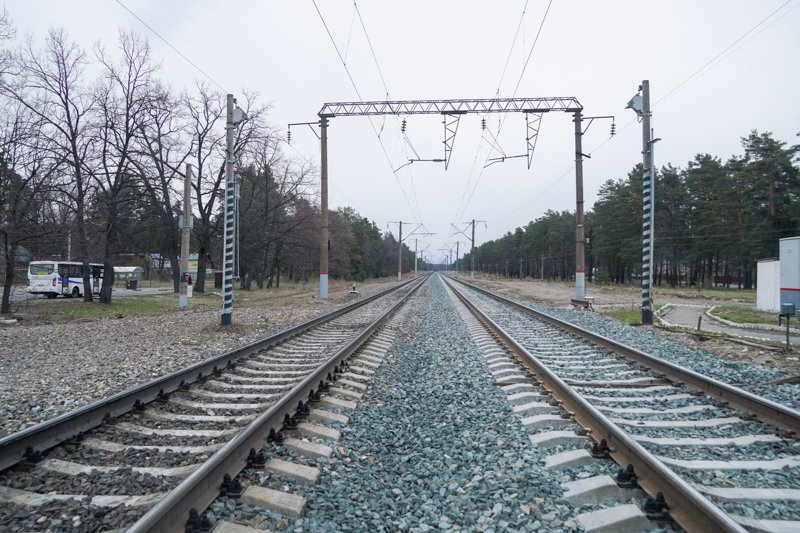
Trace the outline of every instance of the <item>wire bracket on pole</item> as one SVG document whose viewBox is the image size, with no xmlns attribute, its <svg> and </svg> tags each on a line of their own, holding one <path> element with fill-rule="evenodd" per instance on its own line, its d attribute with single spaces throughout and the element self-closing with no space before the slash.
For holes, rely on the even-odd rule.
<svg viewBox="0 0 800 533">
<path fill-rule="evenodd" d="M 444 143 L 445 147 L 445 170 L 447 170 L 452 152 L 454 141 L 457 131 L 460 119 L 462 113 L 454 114 L 449 113 L 444 115 L 444 122 L 443 120 L 445 137 Z"/>
<path fill-rule="evenodd" d="M 542 113 L 534 113 L 532 118 L 530 113 L 525 113 L 526 127 L 527 132 L 526 136 L 527 150 L 527 168 L 530 169 L 533 155 L 538 138 L 542 117 Z"/>
</svg>

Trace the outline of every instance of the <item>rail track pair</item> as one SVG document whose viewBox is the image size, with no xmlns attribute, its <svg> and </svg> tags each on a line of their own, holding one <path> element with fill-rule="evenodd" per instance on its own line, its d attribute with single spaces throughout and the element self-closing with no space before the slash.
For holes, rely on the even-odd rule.
<svg viewBox="0 0 800 533">
<path fill-rule="evenodd" d="M 183 472 L 183 479 L 129 526 L 130 531 L 177 531 L 200 526 L 200 513 L 219 495 L 221 486 L 229 495 L 238 493 L 236 475 L 249 464 L 262 462 L 257 452 L 265 441 L 281 439 L 281 430 L 294 429 L 309 414 L 310 408 L 341 374 L 346 360 L 380 329 L 425 280 L 421 278 L 310 321 L 259 342 L 229 352 L 0 440 L 0 470 L 7 470 L 21 462 L 37 464 L 47 450 L 68 442 L 78 443 L 93 428 L 112 423 L 129 412 L 152 422 L 144 422 L 144 440 L 158 440 L 156 435 L 218 436 L 220 443 L 207 448 L 208 460 Z M 726 497 L 725 491 L 713 491 L 679 475 L 681 462 L 672 462 L 648 448 L 648 444 L 666 447 L 694 442 L 693 446 L 713 446 L 714 439 L 673 438 L 630 431 L 641 426 L 652 412 L 687 412 L 686 436 L 702 417 L 698 414 L 711 408 L 699 404 L 703 396 L 717 400 L 716 408 L 744 412 L 737 420 L 756 419 L 782 432 L 765 442 L 791 442 L 800 432 L 800 412 L 652 356 L 474 286 L 448 279 L 447 283 L 482 324 L 512 353 L 567 417 L 577 423 L 591 441 L 597 456 L 613 458 L 627 474 L 627 480 L 648 492 L 657 510 L 688 531 L 742 531 L 770 524 L 779 529 L 779 521 L 745 521 L 711 501 L 714 496 Z M 561 336 L 585 338 L 594 349 L 559 346 Z M 489 299 L 516 314 L 504 322 L 497 310 L 481 311 Z M 521 331 L 539 328 L 519 319 L 522 315 L 548 324 L 540 334 L 527 337 Z M 594 357 L 600 365 L 581 374 L 580 370 Z M 152 453 L 182 447 L 150 445 Z M 180 399 L 191 385 L 195 400 Z M 606 355 L 613 354 L 634 362 L 622 364 Z M 188 429 L 179 429 L 177 420 L 192 420 Z M 718 442 L 736 442 L 742 438 L 732 435 Z M 674 401 L 681 403 L 677 409 L 669 404 Z"/>
</svg>

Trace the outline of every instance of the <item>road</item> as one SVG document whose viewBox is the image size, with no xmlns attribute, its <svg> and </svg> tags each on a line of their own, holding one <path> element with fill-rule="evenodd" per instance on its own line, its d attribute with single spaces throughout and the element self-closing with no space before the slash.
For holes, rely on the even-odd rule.
<svg viewBox="0 0 800 533">
<path fill-rule="evenodd" d="M 728 326 L 714 321 L 704 314 L 709 307 L 689 305 L 672 305 L 661 317 L 670 324 L 697 329 L 698 318 L 702 316 L 701 331 L 724 333 L 739 337 L 747 337 L 785 343 L 786 339 L 785 332 Z M 800 345 L 800 335 L 790 334 L 790 343 L 794 345 Z M 792 325 L 796 328 L 797 322 L 793 321 Z M 776 326 L 777 324 L 777 313 L 776 315 Z"/>
<path fill-rule="evenodd" d="M 146 295 L 152 295 L 156 294 L 167 295 L 172 293 L 172 288 L 155 288 L 145 287 L 137 290 L 130 290 L 122 288 L 114 288 L 112 292 L 112 297 L 130 297 Z M 13 288 L 11 295 L 11 303 L 25 303 L 34 301 L 39 302 L 59 302 L 64 298 L 49 299 L 42 295 L 34 295 L 27 292 L 24 287 L 17 286 Z"/>
</svg>

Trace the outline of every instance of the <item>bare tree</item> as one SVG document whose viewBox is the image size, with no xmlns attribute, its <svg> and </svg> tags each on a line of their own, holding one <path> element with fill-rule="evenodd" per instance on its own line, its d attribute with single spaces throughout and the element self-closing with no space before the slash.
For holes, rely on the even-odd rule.
<svg viewBox="0 0 800 533">
<path fill-rule="evenodd" d="M 153 213 L 157 216 L 163 240 L 162 247 L 170 261 L 175 292 L 179 291 L 180 271 L 179 258 L 180 242 L 178 222 L 179 216 L 174 207 L 181 201 L 181 171 L 191 148 L 185 119 L 178 101 L 163 86 L 157 86 L 154 91 L 154 97 L 148 109 L 148 118 L 140 125 L 134 149 L 131 155 L 131 164 L 136 169 L 140 184 L 146 194 Z"/>
<path fill-rule="evenodd" d="M 48 142 L 41 135 L 41 121 L 31 120 L 30 114 L 19 106 L 7 106 L 2 108 L 7 120 L 3 122 L 0 134 L 0 242 L 5 260 L 5 275 L 3 281 L 3 291 L 0 313 L 8 313 L 10 309 L 10 297 L 13 287 L 19 250 L 22 245 L 45 235 L 49 230 L 43 219 L 44 206 L 49 203 L 53 175 L 59 165 L 39 156 L 39 152 L 43 150 L 42 142 Z"/>
<path fill-rule="evenodd" d="M 135 181 L 130 162 L 135 137 L 148 117 L 153 98 L 153 74 L 157 67 L 151 62 L 149 44 L 134 33 L 120 32 L 119 47 L 122 56 L 120 62 L 114 62 L 101 47 L 97 48 L 97 57 L 103 67 L 103 80 L 98 86 L 95 92 L 98 108 L 93 131 L 96 136 L 94 160 L 97 189 L 97 206 L 102 214 L 102 226 L 105 239 L 103 259 L 105 276 L 100 295 L 101 303 L 111 303 L 114 279 L 113 258 L 118 248 L 120 218 L 128 204 L 135 200 Z"/>
<path fill-rule="evenodd" d="M 204 292 L 206 263 L 209 259 L 213 269 L 213 260 L 211 254 L 212 241 L 219 233 L 219 218 L 217 212 L 220 206 L 224 206 L 219 194 L 224 193 L 224 174 L 216 171 L 220 168 L 220 153 L 224 158 L 225 144 L 224 118 L 225 112 L 222 102 L 222 95 L 212 91 L 206 84 L 198 83 L 196 95 L 184 95 L 183 104 L 188 114 L 192 139 L 192 158 L 196 161 L 197 172 L 192 183 L 192 187 L 196 203 L 197 225 L 194 229 L 198 244 L 198 267 L 194 290 L 198 292 Z"/>
<path fill-rule="evenodd" d="M 43 52 L 35 51 L 33 40 L 29 38 L 24 46 L 12 56 L 10 65 L 14 75 L 0 77 L 0 90 L 11 100 L 19 103 L 43 124 L 42 135 L 48 139 L 46 155 L 52 159 L 64 161 L 66 179 L 61 188 L 62 196 L 70 201 L 75 213 L 80 258 L 83 262 L 83 280 L 85 288 L 90 286 L 89 249 L 86 219 L 87 202 L 91 191 L 91 171 L 88 164 L 93 141 L 89 131 L 88 120 L 94 106 L 93 98 L 80 84 L 86 61 L 84 52 L 73 42 L 68 39 L 64 31 L 54 29 L 49 32 Z M 84 301 L 92 302 L 92 293 L 88 289 L 84 294 Z"/>
<path fill-rule="evenodd" d="M 183 101 L 188 113 L 192 138 L 192 157 L 196 162 L 198 171 L 192 184 L 197 207 L 198 225 L 194 230 L 198 241 L 198 271 L 194 291 L 204 292 L 206 266 L 208 262 L 213 268 L 212 243 L 220 236 L 224 212 L 225 140 L 225 114 L 222 95 L 211 91 L 205 84 L 198 84 L 196 96 L 185 95 Z M 266 122 L 267 107 L 257 104 L 257 95 L 245 93 L 243 105 L 249 117 L 248 121 L 239 126 L 236 131 L 233 154 L 234 159 L 244 158 L 259 141 L 270 135 L 270 130 Z"/>
</svg>

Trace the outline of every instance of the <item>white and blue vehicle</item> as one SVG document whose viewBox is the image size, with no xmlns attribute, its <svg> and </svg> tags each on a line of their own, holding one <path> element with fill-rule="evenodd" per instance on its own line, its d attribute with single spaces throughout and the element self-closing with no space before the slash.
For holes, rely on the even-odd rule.
<svg viewBox="0 0 800 533">
<path fill-rule="evenodd" d="M 54 298 L 59 295 L 67 297 L 81 297 L 85 292 L 83 280 L 83 266 L 82 262 L 57 261 L 34 261 L 29 263 L 28 274 L 28 284 L 27 291 L 32 294 L 42 294 L 49 298 Z M 102 286 L 104 275 L 104 268 L 102 264 L 90 263 L 90 281 L 92 293 L 99 293 Z"/>
</svg>

